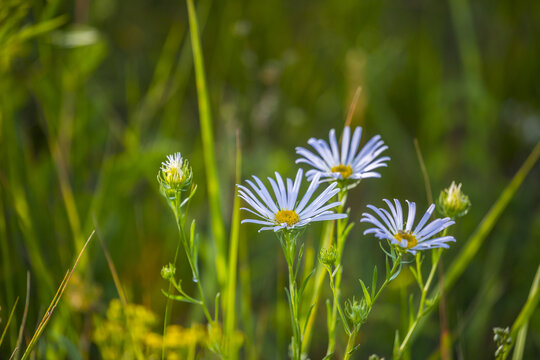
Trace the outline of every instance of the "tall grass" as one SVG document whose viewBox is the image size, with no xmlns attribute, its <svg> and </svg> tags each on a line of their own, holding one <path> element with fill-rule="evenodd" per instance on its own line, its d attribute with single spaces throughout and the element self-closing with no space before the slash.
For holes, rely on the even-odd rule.
<svg viewBox="0 0 540 360">
<path fill-rule="evenodd" d="M 176 247 L 176 230 L 158 194 L 154 176 L 164 155 L 180 150 L 192 163 L 200 188 L 191 208 L 201 234 L 201 262 L 204 276 L 218 277 L 224 332 L 244 339 L 236 357 L 254 359 L 286 357 L 286 346 L 276 351 L 280 336 L 288 342 L 288 324 L 275 319 L 279 277 L 279 248 L 272 237 L 257 236 L 253 228 L 238 229 L 240 203 L 234 195 L 234 184 L 244 172 L 270 175 L 276 168 L 290 176 L 293 172 L 294 148 L 313 136 L 323 138 L 331 127 L 340 128 L 352 97 L 359 100 L 350 124 L 363 126 L 367 132 L 385 134 L 393 162 L 381 180 L 351 195 L 351 221 L 357 222 L 366 204 L 380 195 L 424 199 L 424 187 L 411 139 L 418 137 L 434 192 L 456 179 L 468 190 L 474 207 L 456 231 L 457 244 L 444 260 L 446 308 L 454 352 L 467 358 L 492 358 L 492 326 L 511 326 L 512 336 L 517 337 L 514 359 L 536 357 L 538 320 L 534 311 L 538 291 L 530 289 L 540 254 L 535 241 L 538 230 L 538 145 L 515 177 L 511 178 L 538 139 L 535 68 L 539 51 L 538 4 L 497 4 L 451 0 L 447 3 L 397 4 L 348 0 L 328 3 L 241 2 L 191 1 L 148 6 L 144 1 L 47 2 L 10 0 L 0 2 L 0 335 L 0 358 L 9 358 L 17 346 L 21 357 L 29 346 L 37 358 L 99 358 L 92 336 L 94 320 L 105 313 L 110 300 L 120 297 L 125 303 L 138 303 L 160 315 L 165 306 L 159 271 Z M 363 359 L 374 353 L 390 356 L 393 329 L 399 327 L 398 296 L 410 290 L 405 273 L 380 301 L 360 335 L 361 347 L 356 355 Z M 354 227 L 344 252 L 343 297 L 358 295 L 361 290 L 355 279 L 370 277 L 373 266 L 385 267 L 375 242 L 362 236 L 363 226 Z M 321 268 L 306 291 L 319 316 L 310 318 L 303 346 L 312 359 L 323 358 L 326 348 L 325 300 L 332 297 Z M 71 279 L 79 282 L 67 287 L 51 318 L 46 311 L 66 273 L 96 223 L 103 247 L 88 247 Z M 412 338 L 411 357 L 425 358 L 434 351 L 439 340 L 435 316 L 422 322 Z M 313 254 L 306 253 L 306 270 L 320 247 L 326 246 L 332 226 L 307 231 L 306 237 Z M 202 314 L 183 304 L 174 305 L 169 323 L 187 325 L 204 321 Z M 189 279 L 191 274 L 179 256 L 178 276 Z M 242 150 L 236 150 L 236 129 L 242 130 Z M 48 322 L 34 339 L 34 326 L 44 319 Z M 338 339 L 336 351 L 342 354 L 346 344 Z M 438 301 L 440 293 L 436 290 L 428 295 Z M 31 280 L 27 296 L 27 271 Z"/>
</svg>

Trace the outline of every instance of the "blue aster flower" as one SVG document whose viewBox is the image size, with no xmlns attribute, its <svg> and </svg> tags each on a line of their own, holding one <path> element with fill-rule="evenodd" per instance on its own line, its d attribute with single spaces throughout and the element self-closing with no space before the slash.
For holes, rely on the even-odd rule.
<svg viewBox="0 0 540 360">
<path fill-rule="evenodd" d="M 447 217 L 435 219 L 426 225 L 435 208 L 434 204 L 431 205 L 413 230 L 413 224 L 415 219 L 416 209 L 416 204 L 407 200 L 408 208 L 408 216 L 405 224 L 402 208 L 400 202 L 394 198 L 395 207 L 388 199 L 383 200 L 388 206 L 390 212 L 382 208 L 378 208 L 372 205 L 366 206 L 371 209 L 379 218 L 370 213 L 363 213 L 360 221 L 370 223 L 376 226 L 364 231 L 364 235 L 372 233 L 379 239 L 385 239 L 389 240 L 391 244 L 396 245 L 409 253 L 414 254 L 419 251 L 435 248 L 449 248 L 448 242 L 456 242 L 455 238 L 451 236 L 438 236 L 439 233 L 456 222 Z"/>
<path fill-rule="evenodd" d="M 388 148 L 384 143 L 379 135 L 372 137 L 359 152 L 359 147 L 362 131 L 362 127 L 356 127 L 351 138 L 350 133 L 350 127 L 346 126 L 343 132 L 340 152 L 334 129 L 330 130 L 329 135 L 329 143 L 322 139 L 310 138 L 307 143 L 313 147 L 316 153 L 310 151 L 302 147 L 296 147 L 296 153 L 301 156 L 295 163 L 305 163 L 315 168 L 307 171 L 306 175 L 309 180 L 313 179 L 316 174 L 320 174 L 321 178 L 330 181 L 341 179 L 356 180 L 373 177 L 382 177 L 379 173 L 374 170 L 380 167 L 387 167 L 386 162 L 390 160 L 388 156 L 378 157 Z"/>
<path fill-rule="evenodd" d="M 254 181 L 246 180 L 251 189 L 246 186 L 238 185 L 238 196 L 247 202 L 251 208 L 242 208 L 259 218 L 257 219 L 244 219 L 241 223 L 253 223 L 265 226 L 258 231 L 269 230 L 278 231 L 284 229 L 288 230 L 301 228 L 314 221 L 332 220 L 345 218 L 347 214 L 337 214 L 330 210 L 342 204 L 340 201 L 328 203 L 338 192 L 337 183 L 332 183 L 313 200 L 311 200 L 319 185 L 320 175 L 316 175 L 312 180 L 306 192 L 300 201 L 298 201 L 303 174 L 303 170 L 299 169 L 294 182 L 288 178 L 284 181 L 279 173 L 275 171 L 275 179 L 268 177 L 269 181 L 274 193 L 275 200 L 261 180 L 257 177 L 253 176 Z"/>
</svg>

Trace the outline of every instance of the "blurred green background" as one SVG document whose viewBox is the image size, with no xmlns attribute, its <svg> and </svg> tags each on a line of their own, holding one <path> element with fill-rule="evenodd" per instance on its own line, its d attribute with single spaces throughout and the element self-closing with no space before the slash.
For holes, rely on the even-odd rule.
<svg viewBox="0 0 540 360">
<path fill-rule="evenodd" d="M 453 227 L 457 241 L 442 259 L 448 265 L 540 138 L 540 41 L 540 1 L 384 1 L 362 0 L 318 1 L 225 1 L 197 0 L 212 112 L 224 217 L 230 220 L 234 190 L 235 132 L 240 130 L 244 175 L 270 176 L 276 170 L 292 178 L 295 172 L 295 146 L 304 146 L 310 137 L 326 138 L 331 127 L 341 131 L 355 89 L 362 88 L 352 125 L 364 127 L 363 141 L 379 133 L 389 146 L 390 166 L 382 171 L 382 179 L 366 179 L 350 196 L 351 217 L 356 222 L 368 203 L 382 205 L 382 198 L 410 199 L 427 207 L 423 180 L 412 140 L 418 138 L 435 196 L 453 180 L 461 182 L 473 205 L 469 214 Z M 24 339 L 29 338 L 81 246 L 94 228 L 107 246 L 129 300 L 156 313 L 158 333 L 166 300 L 159 290 L 168 284 L 160 278 L 160 267 L 170 261 L 178 239 L 173 217 L 159 193 L 156 174 L 166 155 L 178 151 L 191 161 L 199 188 L 189 217 L 197 219 L 202 235 L 202 272 L 207 284 L 214 285 L 215 272 L 187 14 L 184 1 L 101 0 L 51 1 L 1 0 L 0 7 L 0 324 L 2 330 L 16 297 L 22 298 L 0 350 L 0 358 L 8 359 L 15 346 L 24 308 L 27 269 L 31 278 L 31 297 Z M 456 358 L 493 359 L 492 327 L 511 325 L 524 303 L 540 259 L 540 168 L 535 166 L 447 300 L 448 325 L 456 337 L 453 349 Z M 240 331 L 254 334 L 260 359 L 282 358 L 287 351 L 288 335 L 274 329 L 289 326 L 282 288 L 286 275 L 281 250 L 273 234 L 258 234 L 255 226 L 242 226 L 241 269 L 240 291 L 250 290 L 251 297 L 239 299 Z M 104 316 L 110 299 L 119 298 L 103 250 L 95 237 L 86 253 L 73 282 L 38 346 L 38 358 L 101 358 L 92 337 L 95 317 Z M 377 305 L 362 333 L 356 359 L 366 359 L 371 352 L 390 357 L 395 329 L 400 328 L 408 289 L 414 289 L 411 274 L 405 271 Z M 346 246 L 344 296 L 361 295 L 357 278 L 369 278 L 374 265 L 384 266 L 384 256 L 374 238 L 361 236 L 365 226 L 357 223 Z M 439 347 L 439 317 L 433 316 L 412 347 L 413 359 L 425 359 Z M 525 354 L 526 359 L 540 358 L 540 312 L 531 319 Z M 321 306 L 312 350 L 311 359 L 321 358 L 326 348 L 325 312 Z M 174 304 L 173 323 L 187 325 L 202 318 L 188 305 Z M 306 240 L 317 248 L 319 225 L 307 231 Z M 187 265 L 178 270 L 187 283 L 190 277 Z"/>
</svg>

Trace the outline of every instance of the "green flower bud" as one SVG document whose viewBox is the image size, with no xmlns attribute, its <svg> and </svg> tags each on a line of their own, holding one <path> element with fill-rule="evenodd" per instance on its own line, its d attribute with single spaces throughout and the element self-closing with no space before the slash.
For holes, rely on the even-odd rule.
<svg viewBox="0 0 540 360">
<path fill-rule="evenodd" d="M 319 254 L 319 261 L 320 261 L 322 265 L 331 269 L 335 264 L 337 260 L 337 251 L 336 249 L 333 245 L 328 248 L 322 248 Z"/>
<path fill-rule="evenodd" d="M 177 196 L 177 192 L 187 190 L 192 182 L 192 169 L 187 160 L 182 158 L 181 154 L 179 152 L 167 156 L 167 161 L 162 163 L 162 167 L 160 169 L 157 178 L 161 188 L 162 193 L 169 199 L 173 199 Z"/>
<path fill-rule="evenodd" d="M 497 327 L 493 329 L 494 333 L 494 341 L 497 347 L 495 354 L 495 359 L 502 359 L 506 353 L 510 350 L 510 347 L 512 343 L 512 339 L 510 336 L 510 327 L 503 328 Z"/>
<path fill-rule="evenodd" d="M 453 219 L 466 215 L 471 205 L 470 201 L 467 195 L 464 194 L 461 189 L 461 183 L 457 185 L 453 181 L 448 189 L 442 190 L 437 202 L 437 211 L 444 216 L 449 217 Z"/>
<path fill-rule="evenodd" d="M 174 279 L 175 274 L 176 270 L 174 265 L 170 264 L 162 267 L 161 274 L 162 278 L 166 280 L 170 280 Z"/>
<path fill-rule="evenodd" d="M 359 301 L 354 298 L 345 302 L 345 313 L 350 320 L 357 329 L 366 321 L 370 311 L 370 309 L 365 300 L 363 299 Z"/>
</svg>

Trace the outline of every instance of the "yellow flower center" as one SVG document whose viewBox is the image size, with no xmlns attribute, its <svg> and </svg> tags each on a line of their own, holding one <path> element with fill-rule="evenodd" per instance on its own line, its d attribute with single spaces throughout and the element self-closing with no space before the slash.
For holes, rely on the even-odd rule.
<svg viewBox="0 0 540 360">
<path fill-rule="evenodd" d="M 353 171 L 350 165 L 345 165 L 341 164 L 331 168 L 331 172 L 336 172 L 340 173 L 343 179 L 347 178 L 352 175 Z"/>
<path fill-rule="evenodd" d="M 411 232 L 407 232 L 400 230 L 395 236 L 394 234 L 395 239 L 401 242 L 402 240 L 406 240 L 407 244 L 407 250 L 416 246 L 418 242 L 416 238 Z"/>
<path fill-rule="evenodd" d="M 182 182 L 184 177 L 184 172 L 180 169 L 175 167 L 171 167 L 164 171 L 166 181 L 171 184 L 178 183 Z"/>
<path fill-rule="evenodd" d="M 275 216 L 275 221 L 280 224 L 285 223 L 289 226 L 291 226 L 299 222 L 299 217 L 297 213 L 295 211 L 291 210 L 279 210 Z"/>
</svg>

